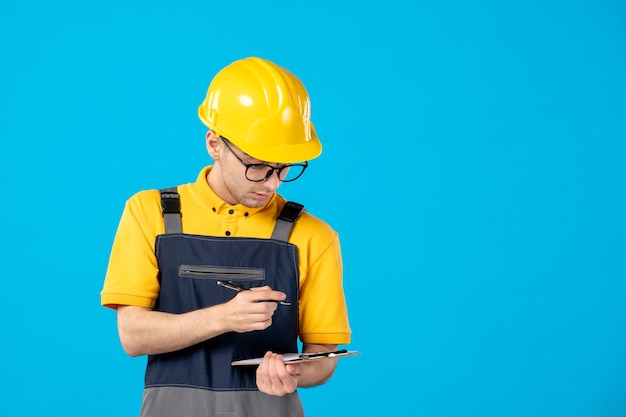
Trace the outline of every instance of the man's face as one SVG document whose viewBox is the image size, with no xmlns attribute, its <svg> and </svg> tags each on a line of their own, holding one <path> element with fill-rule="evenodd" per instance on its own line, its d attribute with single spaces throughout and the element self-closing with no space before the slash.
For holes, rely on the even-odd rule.
<svg viewBox="0 0 626 417">
<path fill-rule="evenodd" d="M 241 204 L 247 207 L 256 208 L 263 206 L 277 190 L 281 183 L 276 172 L 272 172 L 270 176 L 266 179 L 258 182 L 249 181 L 246 177 L 246 166 L 243 164 L 266 164 L 273 167 L 280 167 L 280 164 L 270 163 L 256 159 L 245 153 L 231 143 L 225 145 L 220 157 L 220 165 L 222 180 L 228 198 L 221 197 L 231 204 Z M 248 176 L 252 172 L 250 168 Z"/>
</svg>

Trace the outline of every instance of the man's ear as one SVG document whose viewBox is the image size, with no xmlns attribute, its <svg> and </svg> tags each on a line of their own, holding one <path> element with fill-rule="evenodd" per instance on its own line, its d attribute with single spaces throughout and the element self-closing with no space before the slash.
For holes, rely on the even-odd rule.
<svg viewBox="0 0 626 417">
<path fill-rule="evenodd" d="M 218 138 L 214 130 L 209 130 L 206 134 L 206 146 L 208 153 L 213 160 L 216 161 L 220 159 L 220 154 L 222 147 L 222 141 Z"/>
</svg>

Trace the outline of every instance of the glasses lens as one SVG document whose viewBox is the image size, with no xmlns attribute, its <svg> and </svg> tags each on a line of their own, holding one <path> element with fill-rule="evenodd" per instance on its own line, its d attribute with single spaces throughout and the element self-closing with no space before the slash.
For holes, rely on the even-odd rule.
<svg viewBox="0 0 626 417">
<path fill-rule="evenodd" d="M 260 182 L 269 178 L 273 173 L 273 171 L 278 171 L 279 177 L 282 182 L 288 182 L 293 181 L 300 177 L 304 171 L 307 165 L 305 164 L 300 164 L 290 165 L 277 169 L 265 164 L 256 164 L 252 165 L 247 165 L 246 178 L 251 181 L 256 182 Z"/>
<path fill-rule="evenodd" d="M 266 179 L 271 168 L 266 165 L 247 165 L 246 174 L 246 178 L 251 181 L 259 182 Z"/>
<path fill-rule="evenodd" d="M 280 173 L 280 177 L 281 181 L 286 182 L 294 181 L 300 177 L 303 173 L 307 165 L 299 164 L 295 165 L 291 165 L 283 169 Z"/>
</svg>

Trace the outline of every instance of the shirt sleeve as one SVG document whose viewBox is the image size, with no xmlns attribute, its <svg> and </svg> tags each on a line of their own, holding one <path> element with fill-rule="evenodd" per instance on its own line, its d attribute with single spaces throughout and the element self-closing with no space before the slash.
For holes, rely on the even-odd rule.
<svg viewBox="0 0 626 417">
<path fill-rule="evenodd" d="M 160 209 L 158 201 L 158 191 L 143 191 L 130 198 L 126 203 L 115 235 L 101 296 L 101 305 L 114 309 L 121 305 L 130 305 L 150 308 L 154 307 L 159 292 L 158 267 L 154 249 L 156 236 L 164 231 L 154 229 L 159 227 L 163 228 Z"/>
<path fill-rule="evenodd" d="M 317 251 L 314 244 L 306 257 L 308 261 L 308 269 L 300 288 L 300 338 L 302 342 L 316 344 L 346 344 L 350 343 L 351 330 L 349 325 L 347 307 L 343 287 L 341 250 L 338 234 L 333 231 L 331 240 L 320 246 Z"/>
</svg>

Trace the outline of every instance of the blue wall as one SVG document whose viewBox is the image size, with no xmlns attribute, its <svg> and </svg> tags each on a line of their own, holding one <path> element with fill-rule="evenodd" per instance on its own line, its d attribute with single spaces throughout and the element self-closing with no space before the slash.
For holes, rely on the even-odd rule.
<svg viewBox="0 0 626 417">
<path fill-rule="evenodd" d="M 3 181 L 1 275 L 3 376 L 0 380 L 1 416 L 136 416 L 139 408 L 145 358 L 127 358 L 118 343 L 114 313 L 99 306 L 99 295 L 113 237 L 125 199 L 136 191 L 193 181 L 201 167 L 210 162 L 203 145 L 204 128 L 195 115 L 212 75 L 227 63 L 252 54 L 271 59 L 299 74 L 311 93 L 314 121 L 325 148 L 301 181 L 283 186 L 283 195 L 301 202 L 340 232 L 345 258 L 345 283 L 353 330 L 352 348 L 362 351 L 362 357 L 342 359 L 334 378 L 325 386 L 301 391 L 309 416 L 611 416 L 626 416 L 626 33 L 626 3 L 617 0 L 577 1 L 362 1 L 347 5 L 338 1 L 294 2 L 125 1 L 92 2 L 4 1 L 0 6 L 0 139 L 0 173 Z"/>
</svg>

